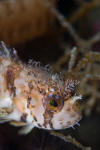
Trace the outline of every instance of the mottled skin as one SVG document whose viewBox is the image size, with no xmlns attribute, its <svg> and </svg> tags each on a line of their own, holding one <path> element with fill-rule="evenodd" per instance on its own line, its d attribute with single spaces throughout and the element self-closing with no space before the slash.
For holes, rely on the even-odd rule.
<svg viewBox="0 0 100 150">
<path fill-rule="evenodd" d="M 73 126 L 79 121 L 81 117 L 80 108 L 77 100 L 81 98 L 80 94 L 78 97 L 75 89 L 77 85 L 79 82 L 75 80 L 66 80 L 60 79 L 58 75 L 54 74 L 42 67 L 35 64 L 27 65 L 21 62 L 18 58 L 15 50 L 14 49 L 12 50 L 6 46 L 2 41 L 0 44 L 0 121 L 2 122 L 9 121 L 9 123 L 14 125 L 17 126 L 24 126 L 24 128 L 19 132 L 24 134 L 30 132 L 32 128 L 37 127 L 47 129 L 55 129 L 53 130 L 69 128 Z"/>
</svg>

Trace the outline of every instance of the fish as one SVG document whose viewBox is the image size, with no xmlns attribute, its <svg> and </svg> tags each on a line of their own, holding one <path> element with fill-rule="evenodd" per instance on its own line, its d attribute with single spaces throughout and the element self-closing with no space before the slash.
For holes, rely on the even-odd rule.
<svg viewBox="0 0 100 150">
<path fill-rule="evenodd" d="M 77 85 L 79 85 L 79 81 L 75 79 L 76 80 L 70 79 L 66 79 L 58 74 L 53 72 L 51 69 L 48 69 L 48 65 L 44 67 L 40 65 L 41 64 L 31 60 L 27 64 L 21 61 L 17 54 L 17 51 L 13 48 L 12 48 L 7 45 L 2 41 L 0 43 L 0 123 L 3 123 L 8 122 L 8 123 L 17 127 L 21 127 L 20 131 L 18 132 L 21 134 L 27 134 L 32 131 L 34 127 L 40 128 L 48 130 L 57 130 L 66 129 L 70 127 L 72 127 L 79 122 L 82 116 L 79 101 L 83 97 L 78 93 L 77 89 Z"/>
</svg>

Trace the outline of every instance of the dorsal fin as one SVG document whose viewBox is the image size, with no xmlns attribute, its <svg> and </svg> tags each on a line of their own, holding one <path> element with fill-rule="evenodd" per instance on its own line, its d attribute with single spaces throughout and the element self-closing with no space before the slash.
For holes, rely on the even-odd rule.
<svg viewBox="0 0 100 150">
<path fill-rule="evenodd" d="M 13 61 L 17 61 L 18 60 L 17 51 L 13 48 L 11 48 L 8 46 L 2 41 L 0 43 L 0 57 L 5 57 L 15 60 Z"/>
</svg>

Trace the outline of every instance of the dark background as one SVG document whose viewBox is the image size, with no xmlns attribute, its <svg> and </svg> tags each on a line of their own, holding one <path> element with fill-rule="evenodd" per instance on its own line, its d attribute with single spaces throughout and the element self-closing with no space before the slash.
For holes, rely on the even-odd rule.
<svg viewBox="0 0 100 150">
<path fill-rule="evenodd" d="M 17 135 L 18 128 L 11 126 L 7 124 L 1 124 L 0 127 L 0 150 L 76 150 L 80 149 L 70 143 L 66 143 L 62 140 L 49 134 L 49 132 L 45 130 L 35 128 L 30 134 L 22 136 Z M 31 58 L 34 60 L 40 61 L 44 64 L 53 63 L 63 54 L 63 52 L 59 47 L 59 40 L 63 40 L 62 39 L 59 35 L 58 38 L 46 37 L 36 39 L 29 42 L 27 42 L 21 45 L 15 45 L 16 49 L 18 49 L 18 53 L 23 60 L 24 61 L 26 61 Z M 75 130 L 71 128 L 66 130 L 60 132 L 67 134 L 65 135 L 70 134 L 85 146 L 91 146 L 93 150 L 99 150 L 100 148 L 100 114 L 96 113 L 94 110 L 91 115 L 87 117 L 83 115 L 83 119 L 80 122 L 80 127 L 76 126 L 75 125 Z M 77 5 L 75 1 L 75 0 L 58 0 L 57 2 L 59 11 L 66 17 L 69 18 L 79 7 L 78 3 Z M 32 51 L 31 52 L 30 56 L 27 50 L 28 49 L 36 49 Z M 75 23 L 75 27 L 77 30 L 77 26 Z M 53 50 L 57 48 L 57 51 Z"/>
</svg>

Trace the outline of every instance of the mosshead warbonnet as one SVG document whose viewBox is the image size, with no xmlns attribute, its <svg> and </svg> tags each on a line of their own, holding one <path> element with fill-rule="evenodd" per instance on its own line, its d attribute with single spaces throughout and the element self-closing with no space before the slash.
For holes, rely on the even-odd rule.
<svg viewBox="0 0 100 150">
<path fill-rule="evenodd" d="M 81 99 L 81 94 L 80 96 L 77 92 L 76 87 L 79 83 L 80 82 L 76 80 L 66 79 L 62 79 L 51 71 L 49 71 L 39 65 L 30 64 L 26 65 L 18 58 L 17 53 L 15 49 L 12 49 L 5 45 L 4 42 L 0 42 L 0 122 L 6 122 L 6 121 L 15 126 L 23 126 L 22 130 L 19 132 L 25 134 L 29 132 L 35 127 L 52 130 L 64 129 L 66 128 L 73 127 L 81 118 L 80 106 L 77 100 Z"/>
</svg>

